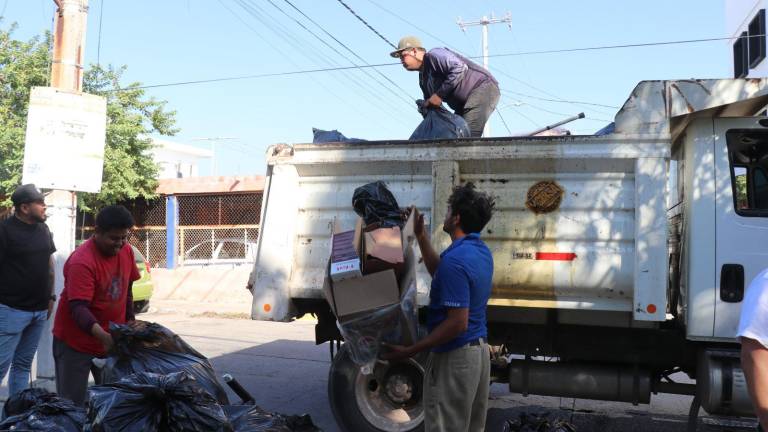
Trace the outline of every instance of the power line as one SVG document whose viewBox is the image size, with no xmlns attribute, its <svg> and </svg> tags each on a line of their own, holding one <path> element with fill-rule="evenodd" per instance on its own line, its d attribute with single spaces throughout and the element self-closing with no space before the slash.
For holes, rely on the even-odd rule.
<svg viewBox="0 0 768 432">
<path fill-rule="evenodd" d="M 306 26 L 300 21 L 290 15 L 271 0 L 267 1 L 282 14 L 292 21 L 338 55 L 353 65 L 358 66 L 355 62 L 350 59 Z M 402 99 L 402 97 L 366 71 L 363 71 L 366 75 L 394 96 L 405 102 L 409 106 L 413 105 L 411 101 L 407 99 Z M 369 90 L 376 98 L 381 95 L 374 90 Z M 357 84 L 362 88 L 366 87 L 363 83 L 368 84 L 364 81 Z M 249 1 L 250 4 L 260 9 L 254 1 Z M 402 111 L 393 106 L 390 106 L 397 112 Z M 242 0 L 239 0 L 242 4 Z"/>
<path fill-rule="evenodd" d="M 364 66 L 354 66 L 338 67 L 322 68 L 302 70 L 270 73 L 218 78 L 211 79 L 197 80 L 138 86 L 123 89 L 111 90 L 117 92 L 130 90 L 180 86 L 208 83 L 255 79 L 273 77 L 287 76 L 307 74 L 323 72 L 339 71 L 359 69 L 373 67 L 377 67 L 399 65 L 399 63 L 385 63 L 383 64 L 376 64 Z"/>
<path fill-rule="evenodd" d="M 402 117 L 402 110 L 394 106 L 388 99 L 380 97 L 380 92 L 376 92 L 371 86 L 370 81 L 361 79 L 340 68 L 341 66 L 329 56 L 321 54 L 319 47 L 314 47 L 310 41 L 304 40 L 299 40 L 298 35 L 286 28 L 277 17 L 271 15 L 266 10 L 262 8 L 255 2 L 247 2 L 243 0 L 235 0 L 247 13 L 257 20 L 265 27 L 277 35 L 287 43 L 293 47 L 295 51 L 304 53 L 304 57 L 309 58 L 315 58 L 319 63 L 328 65 L 331 69 L 342 70 L 342 72 L 348 79 L 340 82 L 347 87 L 350 83 L 358 87 L 362 92 L 367 92 L 376 97 L 383 103 L 375 105 L 377 109 L 390 116 L 399 122 L 403 122 L 401 118 L 396 118 L 395 113 Z M 273 48 L 273 42 L 263 39 Z M 339 92 L 332 92 L 335 94 Z M 289 59 L 290 57 L 284 56 Z"/>
<path fill-rule="evenodd" d="M 100 0 L 100 7 L 98 36 L 97 51 L 97 65 L 100 65 L 100 54 L 101 46 L 102 26 L 103 14 L 104 4 L 104 0 Z"/>
<path fill-rule="evenodd" d="M 641 43 L 597 46 L 561 49 L 544 50 L 534 51 L 528 51 L 489 55 L 489 57 L 499 57 L 520 56 L 546 54 L 576 52 L 602 50 L 659 46 L 686 44 L 711 42 L 732 40 L 744 37 L 763 37 L 766 35 L 749 35 L 745 36 L 737 36 L 713 38 L 692 39 L 684 40 L 668 41 Z"/>
<path fill-rule="evenodd" d="M 512 135 L 512 131 L 510 129 L 501 113 L 498 109 L 495 109 L 495 111 L 498 115 L 502 122 L 505 128 L 510 136 Z"/>
<path fill-rule="evenodd" d="M 289 5 L 317 27 L 336 42 L 365 64 L 368 65 L 369 63 L 354 51 L 341 41 L 310 17 L 298 8 L 289 0 L 283 0 Z M 374 68 L 374 71 L 405 94 L 407 98 L 407 103 L 412 106 L 413 100 L 409 99 L 408 92 L 384 74 Z M 267 0 L 271 3 L 273 1 Z M 376 31 L 372 28 L 371 28 L 374 32 Z M 355 63 L 350 61 L 351 63 Z"/>
<path fill-rule="evenodd" d="M 344 6 L 348 11 L 360 21 L 380 38 L 393 48 L 398 48 L 374 28 L 364 19 L 358 15 L 355 11 L 342 0 L 337 0 L 340 4 Z"/>
<path fill-rule="evenodd" d="M 506 93 L 521 96 L 544 101 L 553 102 L 574 104 L 595 106 L 600 107 L 618 109 L 621 107 L 611 105 L 594 103 L 574 100 L 550 99 L 527 94 L 513 91 L 506 90 L 502 90 L 503 93 Z"/>
</svg>

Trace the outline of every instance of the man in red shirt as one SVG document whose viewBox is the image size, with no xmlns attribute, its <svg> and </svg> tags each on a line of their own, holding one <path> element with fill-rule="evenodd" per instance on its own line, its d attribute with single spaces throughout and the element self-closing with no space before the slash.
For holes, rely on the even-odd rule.
<svg viewBox="0 0 768 432">
<path fill-rule="evenodd" d="M 64 267 L 65 284 L 55 318 L 53 332 L 53 351 L 55 363 L 57 394 L 83 406 L 87 387 L 89 371 L 93 374 L 96 384 L 101 384 L 101 373 L 92 364 L 93 358 L 103 358 L 114 343 L 108 331 L 110 322 L 121 324 L 134 320 L 131 289 L 133 281 L 138 280 L 140 275 L 135 263 L 133 251 L 127 241 L 128 234 L 134 223 L 132 216 L 124 206 L 107 206 L 97 214 L 94 235 L 71 254 Z"/>
</svg>

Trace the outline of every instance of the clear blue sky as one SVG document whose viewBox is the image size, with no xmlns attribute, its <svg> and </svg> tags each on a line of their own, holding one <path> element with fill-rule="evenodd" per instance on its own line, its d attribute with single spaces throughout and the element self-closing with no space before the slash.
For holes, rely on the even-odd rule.
<svg viewBox="0 0 768 432">
<path fill-rule="evenodd" d="M 100 63 L 127 66 L 126 80 L 139 81 L 146 85 L 352 65 L 284 14 L 290 15 L 357 64 L 364 64 L 281 0 L 90 0 L 85 63 Z M 271 144 L 312 142 L 312 127 L 339 130 L 347 136 L 369 139 L 406 139 L 422 119 L 408 101 L 420 97 L 417 75 L 396 65 L 376 68 L 403 89 L 395 87 L 371 69 L 329 72 L 149 89 L 148 95 L 167 101 L 170 109 L 176 110 L 180 133 L 170 140 L 205 147 L 209 146 L 193 138 L 237 137 L 217 144 L 218 174 L 264 174 L 266 149 Z M 512 13 L 512 29 L 500 24 L 490 27 L 490 55 L 554 49 L 720 37 L 725 37 L 724 0 L 627 1 L 597 0 L 543 2 L 465 1 L 344 0 L 394 44 L 402 35 L 420 35 L 427 48 L 448 45 L 471 57 L 481 55 L 481 30 L 477 26 L 462 32 L 456 23 L 458 17 L 470 22 L 484 15 Z M 535 98 L 573 100 L 620 107 L 638 81 L 652 79 L 718 78 L 731 76 L 730 42 L 717 42 L 566 53 L 492 57 L 489 64 L 503 91 L 499 109 L 512 133 L 522 133 L 584 110 L 588 118 L 568 125 L 574 133 L 590 134 L 612 120 L 616 109 L 545 101 Z M 290 0 L 297 7 L 370 64 L 391 63 L 390 47 L 349 13 L 337 0 Z M 14 36 L 23 40 L 52 28 L 53 0 L 0 0 L 4 28 L 14 21 L 20 26 Z M 509 135 L 498 115 L 491 120 L 492 136 Z"/>
</svg>

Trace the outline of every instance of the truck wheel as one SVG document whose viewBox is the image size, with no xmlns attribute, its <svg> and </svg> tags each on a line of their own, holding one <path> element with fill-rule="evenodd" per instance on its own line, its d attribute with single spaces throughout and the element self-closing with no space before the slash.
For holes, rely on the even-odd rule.
<svg viewBox="0 0 768 432">
<path fill-rule="evenodd" d="M 348 347 L 343 345 L 333 360 L 329 374 L 328 387 L 329 399 L 334 417 L 341 428 L 348 432 L 401 432 L 424 431 L 423 422 L 424 416 L 422 395 L 423 369 L 419 363 L 412 359 L 406 362 L 389 363 L 385 362 L 377 362 L 372 374 L 366 375 L 361 372 L 360 367 L 350 359 Z"/>
</svg>

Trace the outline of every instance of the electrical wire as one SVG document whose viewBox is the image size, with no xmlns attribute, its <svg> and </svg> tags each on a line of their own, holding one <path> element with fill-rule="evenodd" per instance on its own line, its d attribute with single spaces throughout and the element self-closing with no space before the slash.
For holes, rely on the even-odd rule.
<svg viewBox="0 0 768 432">
<path fill-rule="evenodd" d="M 100 0 L 99 17 L 98 39 L 97 48 L 97 65 L 100 66 L 100 54 L 101 46 L 102 28 L 103 14 L 104 4 L 104 0 Z"/>
<path fill-rule="evenodd" d="M 249 3 L 242 0 L 235 1 L 245 12 L 258 21 L 266 28 L 288 43 L 297 52 L 303 53 L 308 58 L 314 58 L 319 62 L 331 66 L 327 68 L 321 68 L 317 70 L 338 70 L 348 78 L 344 81 L 339 82 L 347 87 L 350 83 L 358 87 L 361 91 L 370 93 L 384 103 L 374 105 L 380 110 L 399 122 L 404 122 L 403 111 L 390 104 L 388 100 L 380 97 L 379 93 L 372 89 L 368 80 L 359 80 L 356 76 L 347 74 L 352 70 L 361 68 L 358 66 L 342 67 L 329 56 L 321 54 L 321 50 L 313 46 L 311 42 L 299 40 L 297 35 L 285 28 L 276 17 L 272 16 L 256 3 Z M 252 76 L 238 77 L 238 79 L 255 78 Z M 274 42 L 265 40 L 272 47 Z M 309 73 L 310 71 L 304 70 L 298 73 Z M 398 114 L 401 118 L 396 118 L 394 112 Z"/>
<path fill-rule="evenodd" d="M 292 17 L 270 0 L 269 3 L 289 19 L 301 27 L 319 41 L 349 62 L 358 67 L 358 65 L 345 56 L 324 40 L 305 26 L 299 21 Z M 383 100 L 380 93 L 373 89 L 369 81 L 365 80 L 360 80 L 355 77 L 347 74 L 348 79 L 364 91 L 369 92 L 372 96 L 378 100 Z M 309 51 L 309 56 L 318 56 L 321 63 L 325 63 L 334 66 L 341 66 L 327 56 L 321 56 L 318 49 L 314 49 Z M 399 97 L 398 95 L 381 82 L 365 71 L 364 73 L 377 83 L 382 86 L 394 96 Z M 394 112 L 402 116 L 402 109 L 388 104 L 390 109 Z M 265 10 L 258 6 L 258 3 L 254 1 L 247 1 L 250 5 L 267 14 Z M 295 36 L 287 30 L 282 31 L 287 38 L 295 38 Z M 299 42 L 297 49 L 303 51 L 307 44 Z M 245 4 L 244 0 L 237 0 L 241 5 Z M 411 107 L 411 102 L 406 99 L 405 102 Z M 272 22 L 278 22 L 273 17 Z M 272 29 L 278 33 L 279 31 Z M 393 115 L 390 111 L 389 115 Z M 378 108 L 383 110 L 383 107 Z"/>
<path fill-rule="evenodd" d="M 498 115 L 502 122 L 504 126 L 507 131 L 509 136 L 513 135 L 511 130 L 507 124 L 504 118 L 501 114 L 501 112 L 497 109 L 495 109 L 496 114 Z"/>
<path fill-rule="evenodd" d="M 298 8 L 289 0 L 282 0 L 289 5 L 303 16 L 309 21 L 316 26 L 324 33 L 366 65 L 370 64 L 354 51 L 328 31 L 322 26 Z M 406 103 L 413 109 L 415 100 L 408 98 L 408 92 L 388 77 L 376 69 L 372 69 L 388 82 L 397 88 L 406 95 Z M 350 63 L 356 64 L 349 59 Z M 272 3 L 272 0 L 267 0 L 271 3 Z"/>
<path fill-rule="evenodd" d="M 337 0 L 340 4 L 344 6 L 347 10 L 367 27 L 389 45 L 393 48 L 397 48 L 398 47 L 391 42 L 378 31 L 369 24 L 366 20 L 361 17 L 349 6 L 342 0 Z"/>
<path fill-rule="evenodd" d="M 525 97 L 534 99 L 539 100 L 551 102 L 564 103 L 584 105 L 602 107 L 607 108 L 618 109 L 621 107 L 611 105 L 594 103 L 575 100 L 549 99 L 523 93 L 512 91 L 506 90 L 502 90 L 503 93 Z"/>
</svg>

